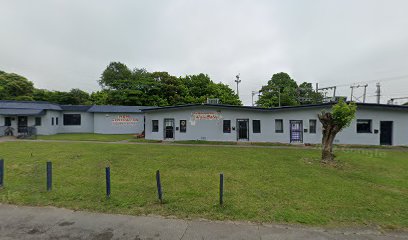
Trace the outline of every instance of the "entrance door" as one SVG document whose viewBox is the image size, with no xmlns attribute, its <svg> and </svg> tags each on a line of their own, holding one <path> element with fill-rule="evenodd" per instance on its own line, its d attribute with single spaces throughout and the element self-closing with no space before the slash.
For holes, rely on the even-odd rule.
<svg viewBox="0 0 408 240">
<path fill-rule="evenodd" d="M 27 132 L 27 128 L 28 124 L 27 126 L 28 121 L 26 116 L 19 116 L 18 119 L 18 123 L 17 127 L 18 129 L 18 133 L 25 133 Z"/>
<path fill-rule="evenodd" d="M 302 120 L 291 120 L 290 123 L 290 142 L 293 143 L 303 143 L 303 124 Z"/>
<path fill-rule="evenodd" d="M 237 119 L 237 136 L 238 140 L 249 140 L 249 120 L 247 119 Z"/>
<path fill-rule="evenodd" d="M 167 139 L 174 139 L 174 119 L 164 119 L 164 138 Z"/>
<path fill-rule="evenodd" d="M 380 124 L 380 145 L 392 145 L 393 131 L 393 122 L 391 121 L 381 121 Z"/>
</svg>

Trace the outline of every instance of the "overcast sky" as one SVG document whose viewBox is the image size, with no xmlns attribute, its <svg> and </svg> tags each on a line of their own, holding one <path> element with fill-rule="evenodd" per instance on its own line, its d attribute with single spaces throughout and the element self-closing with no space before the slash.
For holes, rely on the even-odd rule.
<svg viewBox="0 0 408 240">
<path fill-rule="evenodd" d="M 194 0 L 138 1 L 66 0 L 6 1 L 0 0 L 0 70 L 18 73 L 33 81 L 36 87 L 57 90 L 68 90 L 72 88 L 80 88 L 89 92 L 100 89 L 97 82 L 102 72 L 111 61 L 121 61 L 131 68 L 145 68 L 149 71 L 165 71 L 177 76 L 189 74 L 207 73 L 213 81 L 227 83 L 235 90 L 235 75 L 241 73 L 240 97 L 247 106 L 251 103 L 251 91 L 258 90 L 277 72 L 287 72 L 298 82 L 318 82 L 321 87 L 339 85 L 338 92 L 342 95 L 350 96 L 350 84 L 358 82 L 369 82 L 368 101 L 375 101 L 375 82 L 382 81 L 383 102 L 392 97 L 408 96 L 408 1 L 386 0 L 379 1 L 369 0 L 316 0 L 246 1 Z M 362 89 L 355 91 L 361 96 Z"/>
</svg>

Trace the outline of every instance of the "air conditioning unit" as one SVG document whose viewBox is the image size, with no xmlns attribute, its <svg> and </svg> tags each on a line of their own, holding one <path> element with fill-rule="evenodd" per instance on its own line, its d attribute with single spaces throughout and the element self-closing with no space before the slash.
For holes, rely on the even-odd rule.
<svg viewBox="0 0 408 240">
<path fill-rule="evenodd" d="M 207 99 L 207 104 L 220 104 L 220 100 L 217 98 L 212 99 L 208 98 Z"/>
</svg>

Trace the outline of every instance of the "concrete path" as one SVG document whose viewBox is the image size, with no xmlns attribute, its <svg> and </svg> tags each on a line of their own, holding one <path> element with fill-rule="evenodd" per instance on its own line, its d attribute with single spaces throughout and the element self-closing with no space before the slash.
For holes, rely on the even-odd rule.
<svg viewBox="0 0 408 240">
<path fill-rule="evenodd" d="M 0 204 L 0 240 L 23 239 L 93 239 L 97 240 L 126 239 L 137 240 L 146 239 L 175 239 L 179 240 L 184 239 L 307 239 L 363 239 L 382 240 L 395 239 L 399 240 L 408 239 L 408 233 L 382 233 L 378 230 L 366 229 L 351 230 L 311 228 L 296 226 L 274 225 L 261 225 L 238 222 L 215 222 L 203 220 L 183 220 L 166 218 L 154 216 L 131 216 L 91 213 L 48 207 L 25 207 Z"/>
</svg>

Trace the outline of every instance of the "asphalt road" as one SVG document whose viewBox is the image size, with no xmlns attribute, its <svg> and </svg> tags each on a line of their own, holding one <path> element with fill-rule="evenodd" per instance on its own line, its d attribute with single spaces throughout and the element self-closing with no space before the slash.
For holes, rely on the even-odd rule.
<svg viewBox="0 0 408 240">
<path fill-rule="evenodd" d="M 283 225 L 265 225 L 237 222 L 218 222 L 203 220 L 185 220 L 166 218 L 155 216 L 132 216 L 92 213 L 49 207 L 28 207 L 0 204 L 0 240 L 23 239 L 92 239 L 99 240 L 122 239 L 140 240 L 166 239 L 240 239 L 316 239 L 371 239 L 375 240 L 402 239 L 408 239 L 408 233 L 399 232 L 383 233 L 378 230 L 368 229 L 328 229 Z"/>
</svg>

